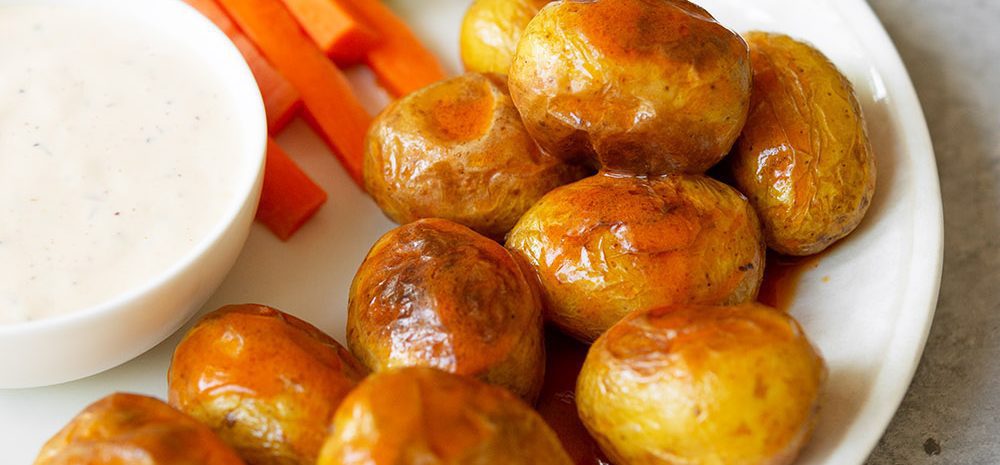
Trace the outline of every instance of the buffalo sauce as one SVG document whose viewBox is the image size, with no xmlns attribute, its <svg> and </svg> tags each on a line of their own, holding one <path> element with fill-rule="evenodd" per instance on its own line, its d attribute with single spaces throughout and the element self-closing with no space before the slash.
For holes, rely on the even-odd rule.
<svg viewBox="0 0 1000 465">
<path fill-rule="evenodd" d="M 823 254 L 801 257 L 795 257 L 782 255 L 769 251 L 767 257 L 764 275 L 758 296 L 759 302 L 783 311 L 788 311 L 793 301 L 800 281 L 803 274 L 818 267 Z"/>
<path fill-rule="evenodd" d="M 587 354 L 589 346 L 551 329 L 546 332 L 546 372 L 544 384 L 536 407 L 538 411 L 557 435 L 575 464 L 580 465 L 610 465 L 610 461 L 603 454 L 580 420 L 577 411 L 575 400 L 575 390 L 576 380 Z"/>
</svg>

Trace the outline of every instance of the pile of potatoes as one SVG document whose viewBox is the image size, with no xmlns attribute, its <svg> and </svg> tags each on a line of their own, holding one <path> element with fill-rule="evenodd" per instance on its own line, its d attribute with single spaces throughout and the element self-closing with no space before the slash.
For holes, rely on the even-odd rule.
<svg viewBox="0 0 1000 465">
<path fill-rule="evenodd" d="M 391 104 L 375 121 L 366 140 L 365 187 L 387 216 L 401 224 L 374 244 L 349 289 L 347 349 L 311 325 L 275 309 L 253 305 L 225 307 L 203 318 L 177 347 L 168 377 L 170 407 L 155 399 L 119 394 L 91 406 L 46 445 L 36 463 L 265 465 L 574 464 L 557 435 L 533 409 L 545 378 L 545 323 L 590 345 L 576 384 L 575 407 L 587 431 L 614 465 L 788 464 L 794 461 L 815 426 L 826 372 L 825 363 L 792 316 L 756 302 L 768 251 L 797 256 L 819 253 L 854 230 L 865 215 L 875 187 L 875 162 L 853 86 L 820 51 L 786 36 L 759 31 L 740 36 L 718 23 L 706 10 L 684 0 L 474 0 L 461 27 L 461 53 L 468 72 L 417 91 Z M 710 167 L 733 185 L 704 174 Z"/>
</svg>

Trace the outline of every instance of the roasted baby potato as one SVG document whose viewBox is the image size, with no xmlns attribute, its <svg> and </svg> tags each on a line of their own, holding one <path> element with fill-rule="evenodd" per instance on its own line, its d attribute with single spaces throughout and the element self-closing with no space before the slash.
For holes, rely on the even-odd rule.
<svg viewBox="0 0 1000 465">
<path fill-rule="evenodd" d="M 308 323 L 274 309 L 258 305 L 236 305 L 224 307 L 207 315 L 192 328 L 176 348 L 168 375 L 169 400 L 171 404 L 211 427 L 251 465 L 313 465 L 333 414 L 342 399 L 366 374 L 366 370 L 336 341 Z"/>
<path fill-rule="evenodd" d="M 419 90 L 391 104 L 374 122 L 367 136 L 364 169 L 365 188 L 388 217 L 401 224 L 423 218 L 436 217 L 448 219 L 467 226 L 489 237 L 500 240 L 524 212 L 546 192 L 583 176 L 582 168 L 570 165 L 542 153 L 526 131 L 507 93 L 506 86 L 497 76 L 469 73 Z"/>
<path fill-rule="evenodd" d="M 863 218 L 869 206 L 876 184 L 876 164 L 859 104 L 851 84 L 823 54 L 809 45 L 783 35 L 755 32 L 747 35 L 754 75 L 750 116 L 731 158 L 732 175 L 739 189 L 746 194 L 760 216 L 768 245 L 781 254 L 800 256 L 818 253 L 854 230 Z"/>
<path fill-rule="evenodd" d="M 738 136 L 747 115 L 751 74 L 747 46 L 741 37 L 716 22 L 708 12 L 685 0 L 597 0 L 556 2 L 540 11 L 525 29 L 509 73 L 510 92 L 529 132 L 546 152 L 571 160 L 581 156 L 597 160 L 605 169 L 625 174 L 654 175 L 677 172 L 702 173 L 723 158 Z"/>
<path fill-rule="evenodd" d="M 467 70 L 477 72 L 507 74 L 518 42 L 526 25 L 549 0 L 474 0 L 466 12 L 460 31 L 460 51 L 462 60 Z"/>
<path fill-rule="evenodd" d="M 630 311 L 675 303 L 734 304 L 755 300 L 762 279 L 765 252 L 758 219 L 743 196 L 724 184 L 701 175 L 674 175 L 646 178 L 602 174 L 553 190 L 524 215 L 509 235 L 507 247 L 521 255 L 535 268 L 541 284 L 547 318 L 568 333 L 585 341 L 592 341 Z"/>
<path fill-rule="evenodd" d="M 360 361 L 373 371 L 406 366 L 430 366 L 455 373 L 477 377 L 487 382 L 505 387 L 529 402 L 537 397 L 544 375 L 544 355 L 541 301 L 530 270 L 522 268 L 514 256 L 500 245 L 459 224 L 439 219 L 426 219 L 405 225 L 389 232 L 374 245 L 358 271 L 350 290 L 347 327 L 348 345 Z"/>
<path fill-rule="evenodd" d="M 577 383 L 576 400 L 582 421 L 614 463 L 634 465 L 716 465 L 720 464 L 783 465 L 791 463 L 810 436 L 817 417 L 821 388 L 827 375 L 824 363 L 796 321 L 785 313 L 756 303 L 733 307 L 709 307 L 684 305 L 634 312 L 606 332 L 590 349 Z"/>
<path fill-rule="evenodd" d="M 239 456 L 207 427 L 157 399 L 137 394 L 115 393 L 90 405 L 69 422 L 66 426 L 45 444 L 33 464 L 35 465 L 244 465 Z"/>
<path fill-rule="evenodd" d="M 324 445 L 317 465 L 470 465 L 477 464 L 530 465 L 572 465 L 555 435 L 535 411 L 504 389 L 486 384 L 474 379 L 427 367 L 408 367 L 374 374 L 359 385 L 344 401 L 338 409 L 331 428 L 332 432 Z"/>
</svg>

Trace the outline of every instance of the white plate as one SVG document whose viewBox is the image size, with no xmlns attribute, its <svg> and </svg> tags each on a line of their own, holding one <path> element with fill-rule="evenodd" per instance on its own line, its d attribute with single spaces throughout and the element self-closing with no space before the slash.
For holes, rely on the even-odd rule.
<svg viewBox="0 0 1000 465">
<path fill-rule="evenodd" d="M 701 0 L 702 5 L 738 32 L 756 28 L 785 32 L 812 42 L 828 55 L 855 84 L 868 121 L 879 164 L 878 188 L 870 213 L 859 229 L 803 277 L 792 309 L 827 359 L 831 374 L 818 430 L 797 464 L 862 464 L 889 422 L 907 388 L 920 356 L 935 307 L 942 260 L 942 211 L 934 156 L 919 103 L 899 56 L 874 14 L 863 0 Z M 373 241 L 393 226 L 351 182 L 322 143 L 300 122 L 294 123 L 278 140 L 330 194 L 329 203 L 288 243 L 281 243 L 258 224 L 235 268 L 203 312 L 228 303 L 251 302 L 271 304 L 306 319 L 343 341 L 347 289 L 354 272 Z M 40 445 L 80 409 L 101 396 L 120 390 L 165 396 L 165 372 L 179 333 L 134 361 L 97 376 L 64 385 L 22 391 L 0 391 L 0 450 L 4 450 L 4 464 L 30 464 Z M 466 0 L 394 0 L 394 4 L 454 71 L 458 71 L 457 33 Z M 352 71 L 352 77 L 363 83 L 370 78 L 365 71 Z M 375 91 L 370 103 L 375 109 L 383 102 Z"/>
</svg>

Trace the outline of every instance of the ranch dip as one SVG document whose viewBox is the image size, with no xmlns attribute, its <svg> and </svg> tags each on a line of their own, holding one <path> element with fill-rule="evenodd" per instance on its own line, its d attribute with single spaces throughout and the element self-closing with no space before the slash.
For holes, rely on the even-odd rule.
<svg viewBox="0 0 1000 465">
<path fill-rule="evenodd" d="M 178 33 L 102 10 L 98 1 L 86 6 L 67 4 L 0 5 L 0 324 L 13 324 L 75 312 L 106 302 L 148 283 L 185 259 L 220 225 L 238 196 L 235 175 L 243 145 L 227 86 L 197 50 L 170 36 Z"/>
</svg>

